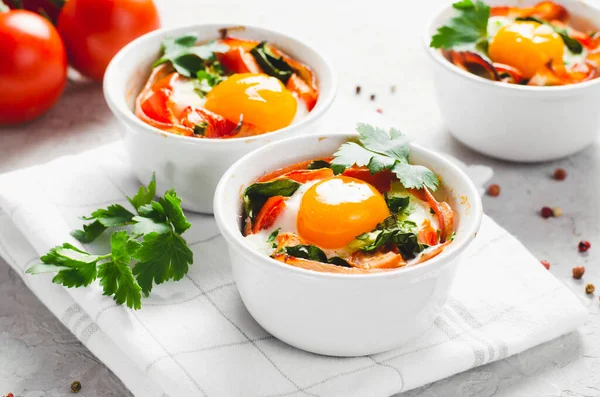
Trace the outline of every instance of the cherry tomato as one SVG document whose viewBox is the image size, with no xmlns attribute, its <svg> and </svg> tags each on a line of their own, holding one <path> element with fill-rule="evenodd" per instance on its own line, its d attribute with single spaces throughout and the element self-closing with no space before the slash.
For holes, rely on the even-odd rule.
<svg viewBox="0 0 600 397">
<path fill-rule="evenodd" d="M 65 43 L 71 65 L 81 73 L 95 80 L 101 80 L 110 61 L 117 52 L 129 42 L 142 35 L 161 27 L 158 12 L 152 0 L 68 0 L 60 13 L 57 26 L 59 32 Z"/>
<path fill-rule="evenodd" d="M 62 41 L 53 25 L 41 16 L 25 10 L 16 10 L 0 14 L 0 124 L 12 124 L 31 120 L 43 114 L 58 100 L 66 85 L 67 65 L 66 51 Z"/>
</svg>

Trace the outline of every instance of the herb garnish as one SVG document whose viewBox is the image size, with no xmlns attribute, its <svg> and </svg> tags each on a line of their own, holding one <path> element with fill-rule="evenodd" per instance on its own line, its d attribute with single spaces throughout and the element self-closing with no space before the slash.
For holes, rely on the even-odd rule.
<svg viewBox="0 0 600 397">
<path fill-rule="evenodd" d="M 172 189 L 168 191 L 156 201 L 154 200 L 156 185 L 154 175 L 148 187 L 142 186 L 134 197 L 128 199 L 135 209 L 137 215 L 120 205 L 114 205 L 94 211 L 90 216 L 83 219 L 94 221 L 71 234 L 83 243 L 90 243 L 110 227 L 131 225 L 130 230 L 115 231 L 110 238 L 111 252 L 103 255 L 93 255 L 68 243 L 53 248 L 41 258 L 42 263 L 34 264 L 25 271 L 30 274 L 57 272 L 52 282 L 69 287 L 79 287 L 88 285 L 98 278 L 104 295 L 111 296 L 119 304 L 124 304 L 133 309 L 141 309 L 141 294 L 148 296 L 154 284 L 159 284 L 171 280 L 177 281 L 184 277 L 193 261 L 193 254 L 186 242 L 181 236 L 191 225 L 187 220 L 180 205 L 181 200 Z"/>
<path fill-rule="evenodd" d="M 325 168 L 331 168 L 331 164 L 329 162 L 322 160 L 314 160 L 316 161 L 312 161 L 307 167 L 307 169 L 312 170 L 320 169 Z"/>
<path fill-rule="evenodd" d="M 274 196 L 280 196 L 289 197 L 299 188 L 301 184 L 290 179 L 279 179 L 271 181 L 255 183 L 247 187 L 244 192 L 243 197 L 244 207 L 246 215 L 253 220 L 255 216 L 268 198 Z"/>
<path fill-rule="evenodd" d="M 171 37 L 165 38 L 162 43 L 163 55 L 151 66 L 155 67 L 164 63 L 170 62 L 178 73 L 187 77 L 196 77 L 197 73 L 216 61 L 215 52 L 223 53 L 228 51 L 229 47 L 225 44 L 214 41 L 201 45 L 196 45 L 197 38 L 193 33 L 175 38 Z"/>
<path fill-rule="evenodd" d="M 313 245 L 295 245 L 297 246 L 285 247 L 284 250 L 286 254 L 294 257 L 311 260 L 319 262 L 332 264 L 337 266 L 348 267 L 352 267 L 347 261 L 339 257 L 327 258 L 326 254 L 319 248 Z"/>
<path fill-rule="evenodd" d="M 419 253 L 429 246 L 417 242 L 419 241 L 416 233 L 417 229 L 417 224 L 408 220 L 400 220 L 398 215 L 391 215 L 378 225 L 374 231 L 363 233 L 355 238 L 362 243 L 361 250 L 367 252 L 375 251 L 387 244 L 397 247 L 405 259 L 412 259 Z"/>
<path fill-rule="evenodd" d="M 390 212 L 398 214 L 398 213 L 402 213 L 408 208 L 410 201 L 410 197 L 408 196 L 403 197 L 399 196 L 389 195 L 387 192 L 385 195 L 385 200 Z"/>
<path fill-rule="evenodd" d="M 360 135 L 357 142 L 349 142 L 342 145 L 334 155 L 331 167 L 337 175 L 347 168 L 354 166 L 366 166 L 372 174 L 385 170 L 391 170 L 398 178 L 405 188 L 414 188 L 419 189 L 425 187 L 435 192 L 440 182 L 434 172 L 423 166 L 410 164 L 409 159 L 410 149 L 407 138 L 403 133 L 393 128 L 388 133 L 384 130 L 367 124 L 359 123 L 356 129 Z"/>
<path fill-rule="evenodd" d="M 193 131 L 194 135 L 205 136 L 206 130 L 208 126 L 208 124 L 206 121 L 202 121 L 194 126 Z"/>
<path fill-rule="evenodd" d="M 287 62 L 283 60 L 283 57 L 277 57 L 271 50 L 267 43 L 263 41 L 251 50 L 250 52 L 254 57 L 256 61 L 264 72 L 269 75 L 277 78 L 285 84 L 286 84 L 293 72 L 293 70 Z"/>
<path fill-rule="evenodd" d="M 547 22 L 535 17 L 531 16 L 525 17 L 519 17 L 515 19 L 518 21 L 529 21 L 536 22 L 540 24 L 550 26 L 562 39 L 564 43 L 571 52 L 575 54 L 581 54 L 583 50 L 582 44 L 577 40 L 571 37 L 568 33 L 567 29 L 557 27 Z"/>
<path fill-rule="evenodd" d="M 458 15 L 452 18 L 447 25 L 438 28 L 437 32 L 431 39 L 430 46 L 434 48 L 439 48 L 450 49 L 458 45 L 463 44 L 475 43 L 480 48 L 488 47 L 482 43 L 487 42 L 487 30 L 488 20 L 490 16 L 490 7 L 480 0 L 473 1 L 471 0 L 462 0 L 453 4 L 453 8 L 458 11 Z"/>
<path fill-rule="evenodd" d="M 281 229 L 282 228 L 279 228 L 270 233 L 266 241 L 269 242 L 273 242 L 277 237 Z"/>
</svg>

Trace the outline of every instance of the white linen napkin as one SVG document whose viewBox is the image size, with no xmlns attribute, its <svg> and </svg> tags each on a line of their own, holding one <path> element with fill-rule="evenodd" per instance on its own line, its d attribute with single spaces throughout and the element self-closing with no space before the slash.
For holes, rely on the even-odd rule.
<svg viewBox="0 0 600 397">
<path fill-rule="evenodd" d="M 69 234 L 70 230 L 81 227 L 80 216 L 112 203 L 128 205 L 124 195 L 134 195 L 139 184 L 128 168 L 120 142 L 88 152 L 0 176 L 0 253 L 44 304 L 101 360 L 115 373 L 136 396 L 242 396 L 246 397 L 305 396 L 387 396 L 414 388 L 520 352 L 574 330 L 584 322 L 587 313 L 574 295 L 545 269 L 517 240 L 488 217 L 484 217 L 482 228 L 459 268 L 449 301 L 431 328 L 418 339 L 390 352 L 359 358 L 337 358 L 314 355 L 291 347 L 270 336 L 248 314 L 237 292 L 228 261 L 225 242 L 210 215 L 188 214 L 193 226 L 184 236 L 194 252 L 195 263 L 182 281 L 154 286 L 151 296 L 142 302 L 143 310 L 135 311 L 116 305 L 110 297 L 104 297 L 97 282 L 86 288 L 70 289 L 51 283 L 52 275 L 25 275 L 24 270 L 50 248 L 66 241 L 79 245 Z"/>
</svg>

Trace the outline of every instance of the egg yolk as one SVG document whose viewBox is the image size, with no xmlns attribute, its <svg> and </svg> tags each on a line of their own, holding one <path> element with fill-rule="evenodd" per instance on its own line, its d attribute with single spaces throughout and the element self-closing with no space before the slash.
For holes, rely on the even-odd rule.
<svg viewBox="0 0 600 397">
<path fill-rule="evenodd" d="M 204 106 L 208 110 L 221 115 L 233 123 L 238 123 L 243 114 L 243 122 L 248 123 L 266 132 L 274 131 L 288 126 L 295 117 L 297 106 L 297 101 L 290 91 L 276 78 L 264 74 L 242 73 L 233 75 L 220 83 L 209 92 Z"/>
<path fill-rule="evenodd" d="M 564 50 L 564 43 L 562 39 L 551 27 L 534 22 L 521 22 L 517 21 L 500 29 L 489 45 L 488 52 L 492 61 L 505 64 L 519 69 L 526 79 L 534 76 L 536 72 L 550 61 L 555 69 L 560 70 L 564 68 L 563 58 Z"/>
<path fill-rule="evenodd" d="M 390 214 L 384 198 L 373 186 L 361 180 L 343 176 L 336 176 L 324 180 L 310 187 L 302 197 L 297 218 L 297 228 L 300 236 L 311 243 L 323 248 L 332 249 L 344 247 L 360 234 L 371 231 Z"/>
</svg>

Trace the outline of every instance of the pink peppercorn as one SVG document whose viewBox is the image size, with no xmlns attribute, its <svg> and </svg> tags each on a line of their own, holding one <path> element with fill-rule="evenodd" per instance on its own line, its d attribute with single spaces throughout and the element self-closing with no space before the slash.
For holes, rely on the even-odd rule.
<svg viewBox="0 0 600 397">
<path fill-rule="evenodd" d="M 586 252 L 591 248 L 591 244 L 587 241 L 583 240 L 579 242 L 578 247 L 579 252 Z"/>
<path fill-rule="evenodd" d="M 553 210 L 549 207 L 543 207 L 541 210 L 541 216 L 544 218 L 549 218 L 553 216 L 554 216 Z"/>
</svg>

